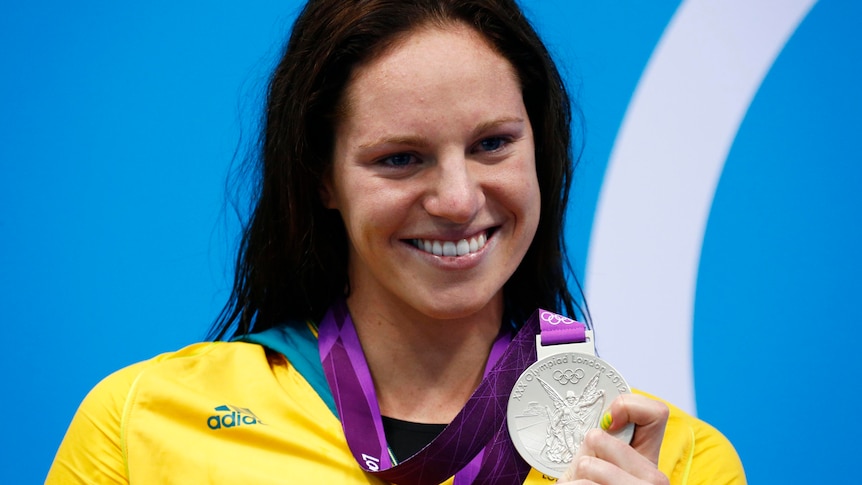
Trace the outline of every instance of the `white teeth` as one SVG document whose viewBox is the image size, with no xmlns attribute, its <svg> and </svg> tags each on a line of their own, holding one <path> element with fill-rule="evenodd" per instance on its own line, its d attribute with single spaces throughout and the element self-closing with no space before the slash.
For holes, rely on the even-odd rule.
<svg viewBox="0 0 862 485">
<path fill-rule="evenodd" d="M 433 241 L 432 248 L 432 253 L 438 256 L 442 256 L 443 254 L 443 250 L 442 246 L 439 241 Z"/>
<path fill-rule="evenodd" d="M 413 240 L 413 245 L 419 249 L 438 256 L 450 256 L 448 257 L 462 256 L 476 252 L 483 248 L 487 241 L 487 236 L 483 233 L 478 236 L 467 239 L 461 239 L 456 242 L 452 241 L 445 241 L 422 239 Z"/>
<path fill-rule="evenodd" d="M 455 243 L 454 243 L 450 241 L 445 241 L 443 244 L 443 255 L 446 256 L 456 256 L 457 254 L 456 247 Z"/>
<path fill-rule="evenodd" d="M 469 253 L 470 251 L 470 246 L 467 240 L 463 239 L 457 242 L 457 254 L 458 256 L 462 256 Z"/>
</svg>

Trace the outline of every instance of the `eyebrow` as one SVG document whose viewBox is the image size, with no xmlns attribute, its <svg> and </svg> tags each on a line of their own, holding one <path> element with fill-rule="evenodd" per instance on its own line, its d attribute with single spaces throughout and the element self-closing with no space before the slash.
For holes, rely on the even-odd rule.
<svg viewBox="0 0 862 485">
<path fill-rule="evenodd" d="M 482 133 L 486 131 L 492 130 L 504 124 L 509 123 L 524 123 L 524 119 L 520 117 L 503 117 L 497 119 L 488 121 L 481 123 L 475 128 L 473 132 L 473 136 L 477 136 Z"/>
<path fill-rule="evenodd" d="M 394 136 L 384 136 L 367 143 L 359 144 L 359 150 L 365 150 L 375 148 L 384 145 L 405 145 L 416 146 L 420 148 L 425 148 L 429 146 L 428 141 L 423 137 L 408 135 L 398 135 Z"/>
<path fill-rule="evenodd" d="M 429 142 L 423 137 L 411 135 L 397 135 L 393 136 L 384 136 L 367 143 L 359 145 L 359 150 L 366 150 L 378 147 L 384 145 L 404 145 L 415 146 L 419 148 L 425 148 L 429 146 Z M 492 130 L 501 125 L 508 123 L 524 123 L 524 119 L 520 117 L 504 117 L 480 123 L 472 132 L 471 136 L 475 137 L 484 132 Z"/>
</svg>

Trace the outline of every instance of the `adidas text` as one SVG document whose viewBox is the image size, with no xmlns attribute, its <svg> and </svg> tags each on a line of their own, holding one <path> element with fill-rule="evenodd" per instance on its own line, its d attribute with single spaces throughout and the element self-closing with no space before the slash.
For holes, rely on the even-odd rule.
<svg viewBox="0 0 862 485">
<path fill-rule="evenodd" d="M 264 423 L 259 420 L 256 415 L 246 408 L 241 408 L 234 406 L 216 406 L 215 411 L 230 411 L 226 413 L 207 417 L 207 424 L 210 429 L 215 430 L 234 427 L 255 425 Z"/>
</svg>

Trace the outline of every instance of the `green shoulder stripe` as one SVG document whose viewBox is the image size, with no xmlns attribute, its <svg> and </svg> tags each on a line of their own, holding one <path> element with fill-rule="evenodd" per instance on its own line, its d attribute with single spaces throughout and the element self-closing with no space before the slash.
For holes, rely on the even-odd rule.
<svg viewBox="0 0 862 485">
<path fill-rule="evenodd" d="M 288 360 L 307 381 L 321 398 L 334 415 L 338 417 L 334 399 L 325 376 L 319 355 L 317 337 L 309 325 L 296 322 L 292 324 L 286 324 L 257 333 L 239 336 L 233 340 L 258 344 L 284 355 Z"/>
</svg>

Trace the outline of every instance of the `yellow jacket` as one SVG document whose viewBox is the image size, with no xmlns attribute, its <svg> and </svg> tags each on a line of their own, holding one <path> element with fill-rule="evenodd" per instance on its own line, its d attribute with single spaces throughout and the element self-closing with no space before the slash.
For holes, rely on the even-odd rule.
<svg viewBox="0 0 862 485">
<path fill-rule="evenodd" d="M 350 452 L 339 420 L 316 391 L 314 385 L 281 355 L 254 343 L 239 342 L 199 343 L 122 369 L 104 379 L 88 395 L 79 408 L 58 451 L 47 478 L 47 484 L 195 484 L 212 483 L 235 484 L 334 483 L 357 484 L 383 483 L 361 471 Z M 669 477 L 672 484 L 745 484 L 745 478 L 740 460 L 729 441 L 714 428 L 672 406 L 658 466 Z M 546 484 L 554 482 L 533 469 L 526 484 Z M 309 362 L 317 358 L 316 344 L 306 352 Z"/>
</svg>

